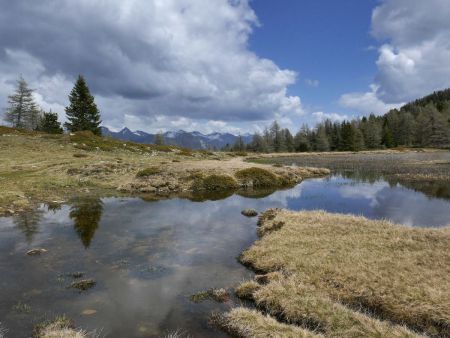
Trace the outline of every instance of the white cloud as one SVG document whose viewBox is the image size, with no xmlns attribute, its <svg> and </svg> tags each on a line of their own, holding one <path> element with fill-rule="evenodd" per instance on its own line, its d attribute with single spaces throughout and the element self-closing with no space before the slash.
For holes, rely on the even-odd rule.
<svg viewBox="0 0 450 338">
<path fill-rule="evenodd" d="M 342 96 L 340 102 L 343 106 L 357 110 L 363 113 L 384 113 L 387 109 L 415 99 L 433 91 L 450 87 L 450 6 L 448 0 L 383 0 L 381 4 L 374 9 L 372 17 L 372 35 L 382 43 L 378 50 L 379 56 L 376 63 L 378 70 L 370 91 L 366 93 L 350 93 Z"/>
<path fill-rule="evenodd" d="M 334 122 L 341 122 L 345 120 L 349 120 L 350 119 L 348 115 L 335 113 L 313 112 L 312 115 L 316 120 L 316 122 L 322 122 L 327 119 L 328 119 Z"/>
<path fill-rule="evenodd" d="M 379 98 L 377 93 L 378 87 L 374 85 L 371 85 L 371 92 L 361 93 L 362 92 L 349 93 L 342 95 L 339 101 L 340 105 L 355 110 L 359 113 L 363 113 L 364 115 L 368 115 L 372 113 L 377 115 L 381 115 L 392 109 L 400 107 L 404 103 L 390 104 L 386 104 Z"/>
<path fill-rule="evenodd" d="M 0 67 L 0 108 L 5 105 L 7 92 L 11 89 L 11 77 L 15 78 L 21 73 L 39 93 L 39 101 L 46 107 L 51 107 L 62 114 L 61 108 L 67 104 L 67 95 L 76 76 L 80 73 L 85 75 L 102 111 L 105 124 L 115 127 L 124 126 L 126 116 L 133 116 L 142 122 L 140 129 L 151 130 L 155 115 L 172 116 L 166 120 L 183 124 L 180 116 L 192 120 L 215 120 L 248 122 L 273 119 L 275 113 L 298 116 L 303 113 L 300 97 L 287 95 L 287 88 L 296 82 L 297 73 L 279 68 L 273 61 L 259 57 L 248 49 L 248 39 L 258 20 L 247 0 L 186 1 L 178 0 L 99 0 L 61 1 L 45 0 L 37 2 L 0 0 L 0 65 L 12 60 L 11 53 L 24 58 L 14 61 L 13 68 Z"/>
</svg>

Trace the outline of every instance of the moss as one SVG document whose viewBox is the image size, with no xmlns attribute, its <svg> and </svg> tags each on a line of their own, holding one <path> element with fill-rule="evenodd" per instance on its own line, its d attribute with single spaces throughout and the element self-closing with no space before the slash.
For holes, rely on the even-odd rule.
<svg viewBox="0 0 450 338">
<path fill-rule="evenodd" d="M 255 167 L 240 170 L 235 173 L 236 178 L 243 182 L 245 186 L 250 186 L 256 188 L 265 188 L 277 186 L 281 185 L 282 183 L 279 177 L 273 173 L 265 169 Z"/>
<path fill-rule="evenodd" d="M 137 178 L 143 178 L 147 177 L 161 173 L 161 169 L 158 167 L 151 167 L 144 169 L 137 172 L 136 175 Z"/>
<path fill-rule="evenodd" d="M 196 179 L 193 184 L 192 189 L 195 191 L 213 191 L 230 190 L 237 189 L 239 186 L 235 179 L 228 175 L 220 175 L 214 174 L 212 175 Z"/>
</svg>

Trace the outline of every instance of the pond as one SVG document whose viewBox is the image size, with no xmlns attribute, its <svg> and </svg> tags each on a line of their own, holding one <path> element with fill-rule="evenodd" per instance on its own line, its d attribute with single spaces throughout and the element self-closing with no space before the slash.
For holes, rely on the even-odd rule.
<svg viewBox="0 0 450 338">
<path fill-rule="evenodd" d="M 448 199 L 429 196 L 415 190 L 372 177 L 368 179 L 346 177 L 338 174 L 325 178 L 307 180 L 291 189 L 275 192 L 265 197 L 253 198 L 235 195 L 220 200 L 199 202 L 181 199 L 146 201 L 136 198 L 77 199 L 61 206 L 41 206 L 33 212 L 6 218 L 0 218 L 0 322 L 9 332 L 8 337 L 29 337 L 35 323 L 64 313 L 74 321 L 77 327 L 100 331 L 103 337 L 160 337 L 177 330 L 196 337 L 222 337 L 224 334 L 208 326 L 208 316 L 214 311 L 224 311 L 240 301 L 233 298 L 223 304 L 207 301 L 200 303 L 190 302 L 189 295 L 210 288 L 231 288 L 243 280 L 251 277 L 253 273 L 237 262 L 237 256 L 256 240 L 256 218 L 246 218 L 239 213 L 245 208 L 253 208 L 260 211 L 276 207 L 298 210 L 322 209 L 333 212 L 360 214 L 375 219 L 384 218 L 411 226 L 441 226 L 450 224 L 450 203 Z M 97 282 L 93 288 L 82 292 L 68 287 L 77 279 L 71 275 L 81 271 L 84 278 L 93 278 Z M 45 248 L 47 252 L 34 256 L 25 255 L 32 248 Z"/>
</svg>

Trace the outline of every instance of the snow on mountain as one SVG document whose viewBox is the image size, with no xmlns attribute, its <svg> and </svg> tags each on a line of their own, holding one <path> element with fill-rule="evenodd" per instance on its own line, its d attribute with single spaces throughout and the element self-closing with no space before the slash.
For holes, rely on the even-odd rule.
<svg viewBox="0 0 450 338">
<path fill-rule="evenodd" d="M 227 133 L 214 132 L 207 135 L 197 131 L 191 132 L 187 132 L 183 130 L 179 130 L 177 131 L 170 131 L 163 134 L 166 143 L 193 149 L 220 149 L 227 145 L 232 145 L 237 141 L 238 136 Z M 126 141 L 131 141 L 141 143 L 151 144 L 154 143 L 155 135 L 140 131 L 132 131 L 126 127 L 118 132 L 114 132 L 105 127 L 102 127 L 102 135 L 111 137 Z M 244 143 L 250 143 L 252 137 L 250 134 L 242 135 Z"/>
</svg>

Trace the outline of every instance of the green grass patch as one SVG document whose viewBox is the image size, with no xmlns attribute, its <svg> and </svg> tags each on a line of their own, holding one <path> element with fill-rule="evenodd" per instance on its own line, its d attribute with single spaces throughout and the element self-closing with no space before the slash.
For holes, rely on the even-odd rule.
<svg viewBox="0 0 450 338">
<path fill-rule="evenodd" d="M 281 185 L 281 182 L 278 176 L 271 172 L 265 169 L 254 167 L 246 169 L 240 170 L 235 174 L 236 178 L 244 182 L 245 185 L 250 185 L 256 188 L 265 188 L 277 186 Z"/>
<path fill-rule="evenodd" d="M 162 172 L 162 170 L 158 167 L 151 167 L 144 169 L 137 172 L 136 177 L 139 178 L 144 178 L 158 174 Z"/>
<path fill-rule="evenodd" d="M 228 175 L 220 175 L 214 174 L 209 176 L 198 178 L 194 181 L 192 188 L 195 191 L 213 191 L 230 190 L 237 189 L 239 186 L 237 181 L 232 177 Z"/>
</svg>

